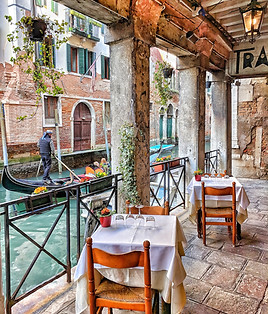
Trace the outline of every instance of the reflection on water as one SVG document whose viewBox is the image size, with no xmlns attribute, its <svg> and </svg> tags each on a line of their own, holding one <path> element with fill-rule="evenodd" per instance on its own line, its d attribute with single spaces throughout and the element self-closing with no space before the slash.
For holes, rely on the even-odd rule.
<svg viewBox="0 0 268 314">
<path fill-rule="evenodd" d="M 14 228 L 10 228 L 10 250 L 11 272 L 11 292 L 12 294 L 27 270 L 30 264 L 38 252 L 38 248 L 15 230 Z M 60 212 L 63 207 L 63 205 L 47 212 L 22 219 L 13 223 L 41 246 L 44 242 L 49 231 Z M 32 288 L 43 281 L 48 279 L 63 270 L 62 266 L 48 256 L 46 253 L 42 252 L 38 258 L 30 273 L 22 287 L 19 291 L 19 295 Z M 66 237 L 66 214 L 64 212 L 53 232 L 50 238 L 45 245 L 45 249 L 56 257 L 62 263 L 66 264 L 66 254 L 67 250 Z M 76 265 L 76 205 L 75 200 L 71 200 L 70 214 L 71 236 L 71 266 Z M 6 190 L 0 184 L 0 203 L 19 198 L 26 195 Z M 3 284 L 5 288 L 5 263 L 4 240 L 4 221 L 3 216 L 0 216 L 1 228 L 1 242 L 3 278 Z M 82 235 L 80 240 L 83 240 L 84 225 L 84 221 L 82 218 L 80 221 Z M 80 174 L 84 172 L 84 168 L 75 170 L 75 173 Z M 67 171 L 62 173 L 61 177 L 68 176 L 69 174 Z M 55 172 L 50 175 L 53 178 L 59 177 Z M 10 216 L 14 208 L 9 207 Z"/>
</svg>

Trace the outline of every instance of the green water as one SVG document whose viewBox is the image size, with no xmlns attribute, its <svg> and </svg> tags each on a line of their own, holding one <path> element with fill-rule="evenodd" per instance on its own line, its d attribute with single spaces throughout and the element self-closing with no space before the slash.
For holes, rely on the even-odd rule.
<svg viewBox="0 0 268 314">
<path fill-rule="evenodd" d="M 10 228 L 10 249 L 11 271 L 11 294 L 19 283 L 34 257 L 38 253 L 38 248 L 15 230 L 16 229 Z M 41 214 L 31 216 L 14 222 L 13 223 L 41 246 L 50 229 L 63 207 L 61 206 Z M 64 268 L 42 251 L 25 282 L 19 291 L 19 295 L 32 288 L 38 284 L 50 278 L 64 269 Z M 50 238 L 46 244 L 45 249 L 54 255 L 62 262 L 66 265 L 66 214 L 64 212 Z M 76 211 L 75 200 L 71 200 L 70 214 L 71 236 L 71 266 L 76 265 Z M 25 195 L 20 193 L 9 191 L 5 189 L 0 184 L 0 203 L 7 201 L 16 199 Z M 4 237 L 4 217 L 0 215 L 1 229 L 1 246 L 2 260 L 3 284 L 5 289 L 5 260 Z M 80 237 L 83 242 L 84 220 L 80 218 L 81 233 Z M 74 170 L 78 174 L 84 173 L 84 168 Z M 54 178 L 58 177 L 58 174 L 52 172 L 51 177 Z M 69 172 L 63 172 L 61 176 L 68 176 Z M 14 208 L 9 208 L 11 216 Z"/>
</svg>

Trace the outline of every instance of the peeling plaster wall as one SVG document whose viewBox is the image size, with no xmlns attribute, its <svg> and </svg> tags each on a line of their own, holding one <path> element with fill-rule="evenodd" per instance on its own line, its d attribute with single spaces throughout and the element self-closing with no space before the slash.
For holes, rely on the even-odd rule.
<svg viewBox="0 0 268 314">
<path fill-rule="evenodd" d="M 257 78 L 253 79 L 241 80 L 241 84 L 239 88 L 237 115 L 237 130 L 238 148 L 233 150 L 233 175 L 240 177 L 259 178 L 264 179 L 268 179 L 268 86 L 267 78 Z"/>
</svg>

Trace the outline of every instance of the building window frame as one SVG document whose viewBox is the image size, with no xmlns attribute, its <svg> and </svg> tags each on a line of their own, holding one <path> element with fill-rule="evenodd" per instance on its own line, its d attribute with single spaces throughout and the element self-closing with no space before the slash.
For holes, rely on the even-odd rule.
<svg viewBox="0 0 268 314">
<path fill-rule="evenodd" d="M 61 98 L 58 96 L 53 96 L 46 94 L 44 94 L 42 99 L 43 111 L 43 123 L 44 127 L 55 127 L 56 120 L 55 119 L 55 110 L 57 107 L 59 118 L 59 122 L 58 126 L 62 126 L 62 115 Z M 54 101 L 54 106 L 53 104 Z"/>
</svg>

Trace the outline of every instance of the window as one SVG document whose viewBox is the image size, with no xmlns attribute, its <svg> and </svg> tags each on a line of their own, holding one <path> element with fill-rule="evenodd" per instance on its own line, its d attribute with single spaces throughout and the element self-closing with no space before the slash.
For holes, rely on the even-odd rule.
<svg viewBox="0 0 268 314">
<path fill-rule="evenodd" d="M 41 6 L 42 8 L 42 6 L 47 7 L 47 0 L 36 0 L 36 4 L 37 6 Z"/>
<path fill-rule="evenodd" d="M 52 96 L 44 96 L 44 113 L 45 125 L 55 125 L 55 109 L 58 109 L 58 97 Z"/>
<path fill-rule="evenodd" d="M 51 10 L 53 13 L 58 14 L 58 2 L 56 2 L 53 0 L 51 0 Z"/>
<path fill-rule="evenodd" d="M 55 50 L 54 39 L 51 37 L 46 37 L 44 41 L 42 43 L 38 43 L 39 57 L 43 66 L 51 67 L 56 66 L 55 57 Z"/>
<path fill-rule="evenodd" d="M 110 79 L 110 58 L 105 56 L 101 56 L 101 75 L 102 79 Z"/>
<path fill-rule="evenodd" d="M 84 75 L 84 74 L 88 75 L 92 75 L 92 73 L 88 72 L 89 68 L 92 64 L 96 58 L 96 53 L 83 48 L 79 48 L 73 47 L 68 44 L 67 45 L 67 68 L 68 72 L 80 73 L 80 74 Z M 96 72 L 96 67 L 95 69 L 95 74 Z"/>
<path fill-rule="evenodd" d="M 73 72 L 77 72 L 77 50 L 79 49 L 72 47 L 71 48 L 71 67 L 70 71 Z"/>
</svg>

